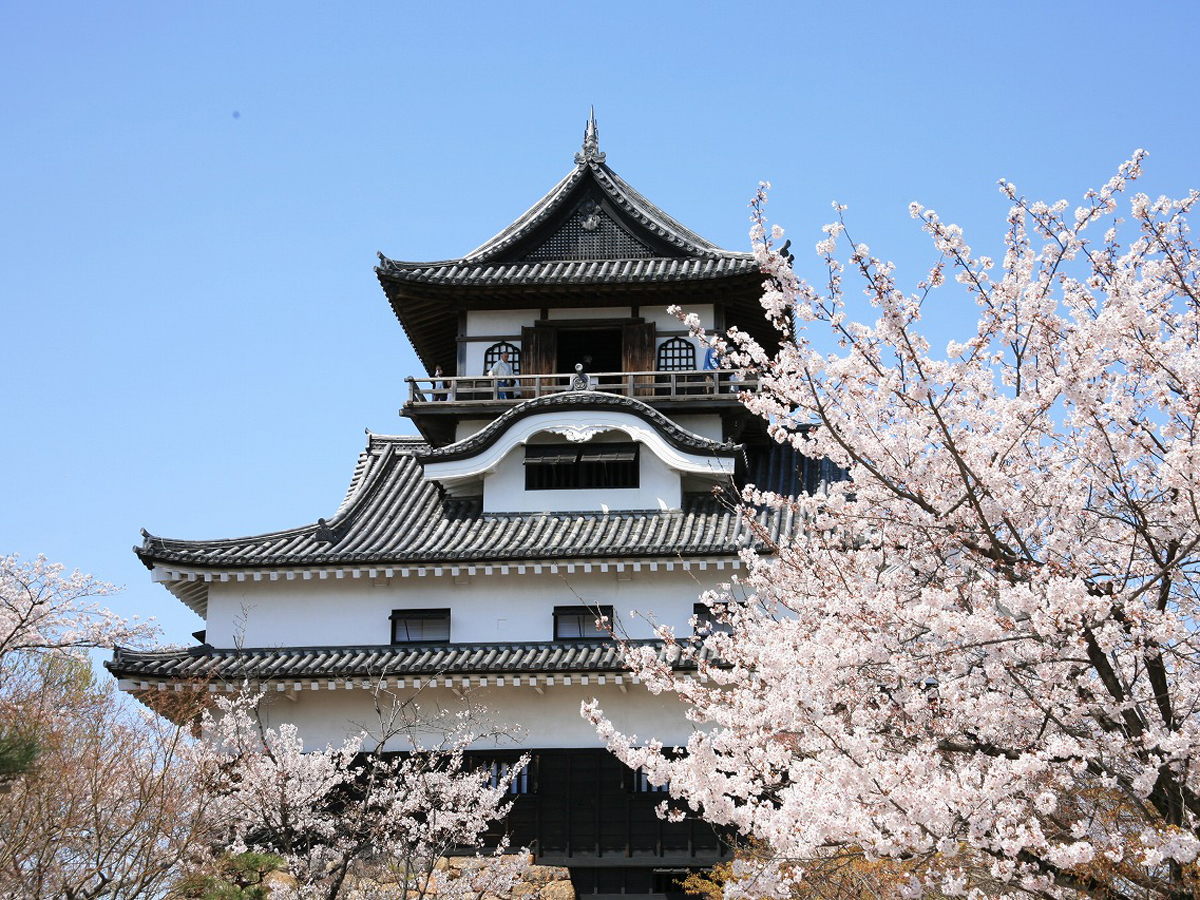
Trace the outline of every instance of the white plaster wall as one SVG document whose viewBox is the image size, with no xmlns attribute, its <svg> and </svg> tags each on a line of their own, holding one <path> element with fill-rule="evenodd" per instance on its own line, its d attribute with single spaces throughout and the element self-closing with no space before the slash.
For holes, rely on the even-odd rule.
<svg viewBox="0 0 1200 900">
<path fill-rule="evenodd" d="M 541 312 L 537 309 L 523 309 L 521 310 L 496 310 L 468 311 L 467 316 L 466 336 L 508 336 L 504 338 L 519 348 L 521 347 L 521 328 L 532 324 Z M 469 341 L 462 346 L 465 357 L 465 366 L 459 373 L 460 377 L 480 376 L 484 374 L 484 361 L 486 349 L 503 338 L 494 337 L 484 341 Z"/>
<path fill-rule="evenodd" d="M 603 512 L 624 510 L 681 509 L 682 498 L 679 474 L 666 465 L 649 447 L 643 446 L 639 454 L 639 487 L 629 489 L 571 490 L 544 490 L 526 491 L 525 484 L 524 445 L 517 445 L 500 461 L 495 470 L 484 479 L 483 512 L 519 512 L 580 511 Z M 608 435 L 602 435 L 581 446 L 590 447 L 613 439 Z M 616 440 L 629 440 L 628 436 L 621 433 Z"/>
<path fill-rule="evenodd" d="M 487 341 L 469 341 L 464 346 L 465 366 L 460 375 L 464 377 L 484 375 L 484 355 L 488 347 L 496 342 L 496 336 L 503 336 L 519 347 L 522 327 L 532 325 L 540 316 L 540 310 L 531 308 L 516 310 L 493 310 L 467 311 L 466 336 L 489 336 Z M 592 308 L 549 308 L 549 319 L 563 321 L 602 318 L 626 318 L 632 315 L 632 306 L 616 306 Z M 683 327 L 678 319 L 666 312 L 666 307 L 639 307 L 639 314 L 649 322 L 653 321 L 659 331 L 677 331 Z M 707 330 L 713 327 L 713 307 L 710 303 L 687 307 L 688 311 L 696 313 Z M 693 340 L 697 347 L 697 366 L 702 364 L 704 349 Z M 659 346 L 668 338 L 663 338 L 658 341 Z"/>
<path fill-rule="evenodd" d="M 715 414 L 682 414 L 674 413 L 670 418 L 682 428 L 700 436 L 719 441 L 724 440 L 720 416 Z M 456 426 L 455 441 L 461 441 L 477 433 L 491 423 L 492 419 L 465 419 L 459 421 Z"/>
<path fill-rule="evenodd" d="M 718 415 L 711 414 L 707 415 L 686 415 L 674 414 L 671 418 L 680 427 L 700 436 L 719 441 L 724 441 L 721 419 Z"/>
<path fill-rule="evenodd" d="M 217 582 L 210 584 L 206 640 L 216 648 L 386 645 L 390 643 L 390 614 L 394 609 L 451 608 L 451 640 L 455 642 L 525 642 L 553 640 L 553 607 L 580 604 L 612 605 L 619 628 L 631 638 L 652 638 L 653 627 L 642 615 L 690 634 L 689 620 L 700 592 L 730 578 L 731 570 L 667 571 L 565 573 L 560 563 L 560 574 L 533 574 L 532 565 L 526 574 L 460 576 L 458 584 L 446 569 L 442 575 L 383 578 Z"/>
<path fill-rule="evenodd" d="M 680 320 L 666 311 L 666 307 L 648 306 L 642 306 L 639 310 L 641 316 L 648 322 L 654 321 L 657 330 L 676 331 L 684 327 Z M 699 318 L 702 326 L 706 329 L 712 329 L 714 320 L 714 307 L 710 304 L 690 304 L 685 302 L 681 305 L 686 312 L 696 314 Z"/>
<path fill-rule="evenodd" d="M 502 483 L 505 494 L 493 493 L 491 504 L 485 499 L 485 512 L 547 511 L 549 504 L 546 499 L 532 496 L 535 492 L 517 497 L 518 483 L 523 492 L 523 457 L 510 458 L 523 443 L 532 440 L 558 441 L 557 435 L 566 434 L 601 440 L 634 440 L 644 445 L 643 454 L 652 454 L 670 470 L 717 480 L 733 474 L 733 461 L 704 452 L 682 451 L 666 441 L 655 426 L 630 413 L 611 410 L 580 409 L 538 412 L 510 423 L 495 443 L 465 459 L 436 460 L 424 464 L 424 478 L 438 482 L 450 492 L 477 491 L 477 483 L 483 478 L 486 499 L 487 483 L 505 465 L 522 466 L 520 479 L 511 471 Z M 671 487 L 656 468 L 647 469 L 643 487 L 628 490 L 546 492 L 557 499 L 554 508 L 575 511 L 600 511 L 606 509 L 679 508 L 678 484 Z M 661 503 L 646 503 L 657 498 Z M 605 499 L 620 495 L 617 500 Z"/>
<path fill-rule="evenodd" d="M 473 310 L 467 312 L 466 336 L 483 335 L 515 335 L 519 338 L 522 326 L 531 326 L 540 315 L 540 310 L 535 308 L 511 310 Z"/>
<path fill-rule="evenodd" d="M 465 355 L 465 362 L 463 367 L 459 372 L 459 377 L 478 377 L 486 374 L 484 365 L 486 350 L 495 342 L 479 343 L 472 342 L 464 345 Z M 518 339 L 509 341 L 519 348 L 522 342 Z"/>
<path fill-rule="evenodd" d="M 598 685 L 593 675 L 590 685 L 579 685 L 579 676 L 574 676 L 572 685 L 545 686 L 541 695 L 530 686 L 474 688 L 466 695 L 472 706 L 485 708 L 480 724 L 503 725 L 520 743 L 506 738 L 479 740 L 472 746 L 478 749 L 495 747 L 562 748 L 602 748 L 595 729 L 579 715 L 580 704 L 595 697 L 620 730 L 643 739 L 658 738 L 669 746 L 685 744 L 692 728 L 683 715 L 684 707 L 674 696 L 652 695 L 625 676 L 627 694 L 612 684 Z M 340 685 L 330 691 L 324 684 L 317 690 L 304 689 L 289 694 L 294 700 L 279 692 L 269 691 L 263 717 L 271 727 L 287 723 L 296 725 L 307 749 L 319 749 L 364 731 L 377 733 L 372 692 L 364 689 L 346 690 Z M 463 708 L 464 700 L 448 688 L 424 689 L 417 698 L 417 705 L 431 711 Z M 396 691 L 397 698 L 411 697 L 415 691 Z"/>
<path fill-rule="evenodd" d="M 521 326 L 531 326 L 540 316 L 540 309 L 531 308 L 518 310 L 489 310 L 467 311 L 466 336 L 485 335 L 520 334 Z M 632 305 L 604 307 L 551 307 L 547 309 L 549 320 L 564 320 L 618 318 L 629 318 L 632 314 Z M 659 330 L 679 330 L 682 326 L 676 317 L 668 313 L 665 306 L 640 305 L 637 313 L 648 322 L 654 322 Z M 683 304 L 686 311 L 697 315 L 705 329 L 713 326 L 713 306 L 709 304 Z"/>
<path fill-rule="evenodd" d="M 491 423 L 492 419 L 465 419 L 459 421 L 456 426 L 455 440 L 458 441 L 464 440 L 481 430 Z"/>
</svg>

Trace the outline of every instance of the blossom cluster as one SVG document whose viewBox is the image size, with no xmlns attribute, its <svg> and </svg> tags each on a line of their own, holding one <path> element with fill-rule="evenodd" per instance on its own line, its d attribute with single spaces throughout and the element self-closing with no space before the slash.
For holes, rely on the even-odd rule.
<svg viewBox="0 0 1200 900">
<path fill-rule="evenodd" d="M 509 781 L 528 760 L 521 760 L 506 777 L 494 777 L 490 769 L 470 767 L 462 752 L 475 736 L 460 728 L 449 733 L 441 745 L 428 750 L 412 742 L 404 753 L 385 753 L 386 740 L 368 749 L 366 732 L 349 736 L 341 745 L 307 751 L 294 724 L 265 725 L 261 695 L 246 690 L 218 701 L 202 718 L 207 739 L 193 749 L 203 789 L 214 797 L 211 818 L 226 831 L 220 843 L 223 853 L 264 852 L 282 856 L 293 883 L 278 886 L 272 896 L 306 898 L 343 896 L 367 889 L 370 896 L 411 898 L 434 894 L 444 899 L 503 893 L 520 879 L 526 857 L 503 857 L 504 845 L 478 858 L 465 876 L 449 879 L 438 861 L 452 852 L 481 847 L 488 827 L 509 812 Z"/>
<path fill-rule="evenodd" d="M 700 814 L 771 847 L 775 861 L 753 878 L 756 894 L 785 893 L 804 877 L 805 862 L 850 847 L 870 858 L 916 861 L 907 894 L 979 895 L 998 889 L 1042 896 L 1173 896 L 1196 888 L 1200 837 L 1200 449 L 1200 260 L 1185 218 L 1200 197 L 1120 200 L 1145 160 L 1140 151 L 1078 208 L 1028 201 L 1007 181 L 1000 188 L 1010 205 L 1002 259 L 975 254 L 960 229 L 916 203 L 909 210 L 932 240 L 938 259 L 913 292 L 896 284 L 894 267 L 849 239 L 842 207 L 816 248 L 827 275 L 819 286 L 800 280 L 775 245 L 783 233 L 766 225 L 766 185 L 754 199 L 752 238 L 765 281 L 762 309 L 779 330 L 779 350 L 768 350 L 741 332 L 718 341 L 724 365 L 753 372 L 763 389 L 743 400 L 776 438 L 806 457 L 831 460 L 852 476 L 809 497 L 779 497 L 746 490 L 746 506 L 785 505 L 801 527 L 767 556 L 745 553 L 749 577 L 709 599 L 731 625 L 688 644 L 703 680 L 631 654 L 628 662 L 654 690 L 678 693 L 697 726 L 682 756 L 618 732 L 594 703 L 584 709 L 612 750 Z M 979 309 L 976 327 L 938 353 L 920 327 L 946 290 L 965 297 Z M 865 303 L 846 290 L 850 278 L 861 285 Z"/>
<path fill-rule="evenodd" d="M 131 646 L 147 643 L 158 631 L 152 621 L 127 620 L 119 617 L 96 599 L 115 592 L 115 587 L 76 570 L 67 575 L 62 564 L 50 562 L 40 555 L 31 562 L 23 562 L 15 555 L 0 557 L 0 658 L 14 651 L 71 650 L 120 645 Z"/>
</svg>

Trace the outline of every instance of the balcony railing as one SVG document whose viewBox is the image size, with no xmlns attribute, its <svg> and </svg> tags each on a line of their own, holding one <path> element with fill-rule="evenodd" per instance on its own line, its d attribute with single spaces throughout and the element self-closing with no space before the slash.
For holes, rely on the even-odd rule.
<svg viewBox="0 0 1200 900">
<path fill-rule="evenodd" d="M 757 378 L 743 376 L 732 370 L 693 370 L 695 371 L 611 372 L 588 373 L 589 390 L 637 398 L 649 402 L 672 400 L 728 399 L 733 402 L 742 391 L 758 391 Z M 491 403 L 510 404 L 571 390 L 573 374 L 421 378 L 407 377 L 410 390 L 408 404 L 459 403 Z"/>
</svg>

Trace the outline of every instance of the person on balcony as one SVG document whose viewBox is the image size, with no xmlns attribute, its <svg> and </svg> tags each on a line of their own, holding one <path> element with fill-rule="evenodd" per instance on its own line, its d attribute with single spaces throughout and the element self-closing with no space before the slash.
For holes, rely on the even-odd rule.
<svg viewBox="0 0 1200 900">
<path fill-rule="evenodd" d="M 720 363 L 716 348 L 713 346 L 709 346 L 706 351 L 703 363 L 703 368 L 707 374 L 705 378 L 705 384 L 707 392 L 712 393 L 717 393 L 717 386 L 716 379 L 720 376 L 717 374 L 720 367 Z"/>
<path fill-rule="evenodd" d="M 518 396 L 518 391 L 507 390 L 515 384 L 513 367 L 509 361 L 509 353 L 505 351 L 500 354 L 498 361 L 494 363 L 488 374 L 499 379 L 496 383 L 497 397 L 503 400 Z"/>
</svg>

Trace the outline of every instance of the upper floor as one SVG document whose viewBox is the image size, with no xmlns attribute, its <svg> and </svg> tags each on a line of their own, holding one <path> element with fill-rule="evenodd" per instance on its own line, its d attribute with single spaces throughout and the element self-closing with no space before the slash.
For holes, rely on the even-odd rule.
<svg viewBox="0 0 1200 900">
<path fill-rule="evenodd" d="M 621 307 L 490 310 L 468 311 L 463 317 L 462 332 L 457 341 L 456 376 L 447 375 L 445 366 L 430 375 L 407 378 L 408 394 L 402 413 L 415 420 L 427 437 L 440 442 L 466 437 L 475 420 L 485 421 L 519 402 L 580 388 L 635 398 L 669 415 L 721 417 L 737 412 L 741 392 L 758 389 L 756 378 L 720 366 L 714 350 L 663 308 L 647 309 L 634 305 Z M 719 331 L 717 306 L 702 303 L 691 309 L 707 333 Z"/>
<path fill-rule="evenodd" d="M 757 386 L 718 364 L 710 340 L 734 327 L 764 341 L 772 336 L 759 304 L 762 276 L 751 253 L 724 250 L 693 232 L 645 198 L 607 166 L 593 118 L 573 170 L 514 222 L 464 257 L 434 262 L 405 262 L 381 256 L 376 275 L 426 371 L 410 377 L 403 411 L 435 447 L 461 439 L 463 418 L 486 419 L 523 400 L 581 388 L 634 397 L 660 410 L 710 415 L 724 423 L 725 439 L 732 437 L 728 420 L 738 409 L 738 393 Z M 697 336 L 669 311 L 674 306 L 695 315 L 704 337 Z"/>
</svg>

